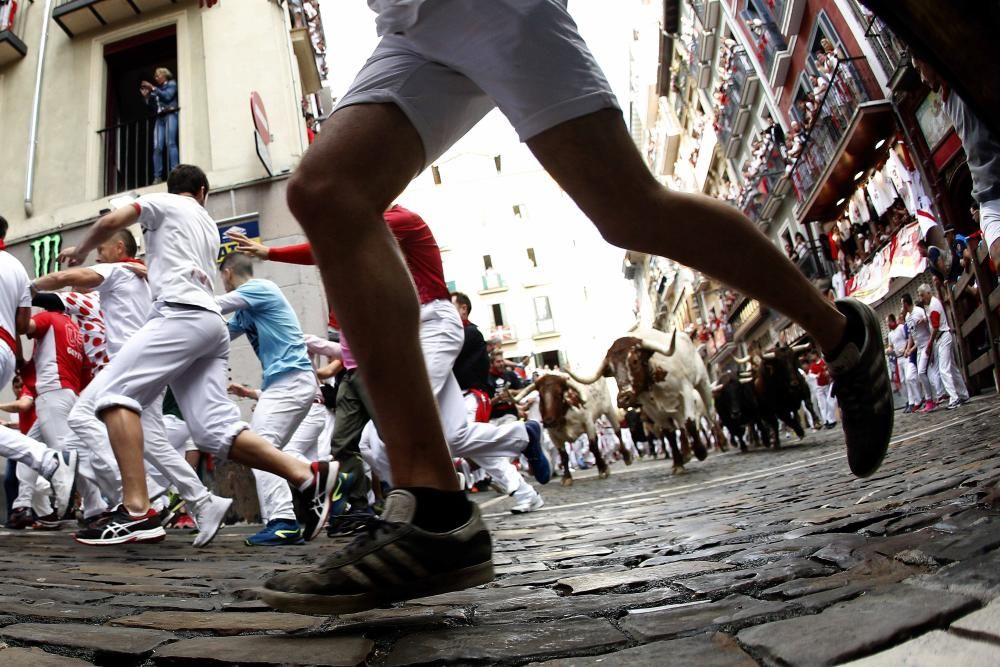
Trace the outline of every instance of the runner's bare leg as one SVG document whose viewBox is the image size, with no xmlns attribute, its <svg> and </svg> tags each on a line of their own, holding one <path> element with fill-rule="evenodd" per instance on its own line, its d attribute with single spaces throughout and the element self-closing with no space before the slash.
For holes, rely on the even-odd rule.
<svg viewBox="0 0 1000 667">
<path fill-rule="evenodd" d="M 101 412 L 98 416 L 105 424 L 113 452 L 121 473 L 122 489 L 122 501 L 126 510 L 136 516 L 146 513 L 150 508 L 144 458 L 144 443 L 140 415 L 126 407 L 109 407 Z"/>
<path fill-rule="evenodd" d="M 288 186 L 288 204 L 309 237 L 333 310 L 337 313 L 371 398 L 380 433 L 385 440 L 395 484 L 400 487 L 422 487 L 457 492 L 459 488 L 419 343 L 419 306 L 413 283 L 392 235 L 383 220 L 383 213 L 424 166 L 424 149 L 418 133 L 398 107 L 391 104 L 366 104 L 346 107 L 333 114 L 295 172 Z"/>
<path fill-rule="evenodd" d="M 790 317 L 811 334 L 825 352 L 834 351 L 842 342 L 847 320 L 762 232 L 733 206 L 710 197 L 669 191 L 655 180 L 637 150 L 618 110 L 608 109 L 565 122 L 530 139 L 527 144 L 543 166 L 594 223 L 608 242 L 620 247 L 670 258 L 700 271 Z"/>
</svg>

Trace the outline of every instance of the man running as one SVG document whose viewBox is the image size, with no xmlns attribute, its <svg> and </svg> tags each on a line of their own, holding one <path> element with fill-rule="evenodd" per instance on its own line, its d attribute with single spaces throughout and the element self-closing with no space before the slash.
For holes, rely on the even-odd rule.
<svg viewBox="0 0 1000 667">
<path fill-rule="evenodd" d="M 912 347 L 916 353 L 916 365 L 919 384 L 926 399 L 921 412 L 926 413 L 934 411 L 936 407 L 937 387 L 937 373 L 931 361 L 933 343 L 927 316 L 923 308 L 914 304 L 912 297 L 909 293 L 904 293 L 900 298 L 902 311 L 905 318 L 905 324 L 912 342 Z M 914 351 L 908 348 L 906 354 Z"/>
<path fill-rule="evenodd" d="M 668 191 L 654 178 L 632 141 L 616 99 L 562 0 L 369 0 L 382 40 L 289 181 L 288 204 L 311 241 L 328 296 L 353 347 L 389 450 L 397 490 L 387 498 L 384 529 L 363 535 L 355 545 L 311 570 L 280 575 L 267 582 L 264 600 L 279 607 L 344 612 L 415 596 L 434 594 L 485 583 L 493 578 L 490 537 L 479 513 L 459 489 L 419 343 L 420 310 L 414 289 L 390 232 L 379 221 L 385 209 L 418 173 L 437 159 L 496 105 L 549 173 L 613 245 L 676 260 L 733 287 L 797 321 L 816 340 L 827 359 L 841 406 L 850 469 L 860 477 L 872 475 L 884 459 L 892 429 L 893 408 L 878 319 L 869 308 L 852 299 L 829 303 L 798 269 L 736 208 L 708 197 Z M 405 575 L 384 565 L 399 548 L 410 554 L 413 566 Z M 360 567 L 376 575 L 362 579 L 350 575 Z"/>
<path fill-rule="evenodd" d="M 304 343 L 304 335 L 295 312 L 277 285 L 268 280 L 253 278 L 253 260 L 239 253 L 231 253 L 224 258 L 220 266 L 222 281 L 227 293 L 217 298 L 223 314 L 234 313 L 228 324 L 230 339 L 246 335 L 262 366 L 263 374 L 261 389 L 249 428 L 279 450 L 284 449 L 313 405 L 319 391 L 317 380 Z M 302 544 L 305 539 L 312 539 L 316 533 L 304 535 L 295 515 L 292 495 L 287 483 L 281 477 L 264 471 L 253 470 L 264 528 L 244 541 L 248 546 L 272 546 Z"/>
<path fill-rule="evenodd" d="M 7 220 L 0 215 L 0 386 L 6 386 L 12 381 L 20 354 L 19 335 L 28 333 L 31 319 L 31 298 L 28 275 L 21 263 L 5 250 L 5 241 L 8 225 Z M 72 452 L 60 453 L 18 431 L 7 428 L 0 428 L 0 457 L 23 463 L 49 481 L 53 489 L 55 511 L 60 517 L 64 515 L 71 498 L 76 465 L 76 455 Z"/>
<path fill-rule="evenodd" d="M 249 429 L 226 392 L 230 336 L 214 294 L 214 276 L 219 245 L 218 228 L 203 207 L 210 185 L 203 171 L 194 165 L 179 165 L 168 176 L 168 193 L 149 194 L 100 218 L 89 230 L 81 246 L 64 250 L 59 259 L 65 266 L 81 265 L 91 251 L 137 221 L 144 229 L 148 278 L 154 301 L 147 322 L 127 341 L 97 378 L 95 411 L 105 424 L 122 477 L 123 502 L 105 524 L 77 532 L 76 540 L 86 544 L 105 545 L 162 540 L 165 534 L 158 515 L 151 507 L 143 463 L 143 433 L 141 414 L 162 398 L 165 387 L 170 385 L 196 442 L 214 455 L 277 474 L 288 481 L 302 497 L 307 535 L 315 531 L 327 515 L 329 491 L 336 480 L 336 467 L 323 462 L 305 463 L 280 451 Z"/>
<path fill-rule="evenodd" d="M 114 358 L 126 343 L 147 321 L 152 303 L 149 285 L 133 268 L 144 266 L 136 257 L 138 245 L 129 229 L 119 229 L 107 240 L 96 247 L 97 264 L 91 267 L 71 267 L 36 279 L 32 284 L 34 291 L 49 291 L 70 287 L 79 290 L 89 290 L 98 295 L 104 324 L 106 359 Z M 218 531 L 232 501 L 211 494 L 181 454 L 171 444 L 166 432 L 162 409 L 162 395 L 143 410 L 141 418 L 144 437 L 144 457 L 146 462 L 163 477 L 163 484 L 173 484 L 193 515 L 200 531 L 193 544 L 198 547 L 206 546 Z M 69 416 L 70 431 L 64 436 L 64 446 L 80 453 L 81 472 L 89 476 L 94 485 L 99 486 L 107 500 L 116 503 L 121 493 L 117 466 L 106 429 L 94 413 L 101 384 L 94 382 L 84 390 Z M 84 527 L 96 529 L 111 513 L 106 506 L 97 508 L 88 503 L 84 513 Z M 108 481 L 108 469 L 113 477 Z"/>
</svg>

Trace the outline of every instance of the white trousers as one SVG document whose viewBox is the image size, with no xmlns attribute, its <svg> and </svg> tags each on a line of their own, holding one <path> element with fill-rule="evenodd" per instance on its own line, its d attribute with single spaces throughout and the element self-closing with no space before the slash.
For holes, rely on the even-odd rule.
<svg viewBox="0 0 1000 667">
<path fill-rule="evenodd" d="M 172 414 L 164 414 L 163 419 L 167 437 L 172 447 L 182 455 L 189 451 L 199 451 L 190 434 L 190 430 L 187 425 L 183 420 Z"/>
<path fill-rule="evenodd" d="M 917 362 L 918 378 L 924 393 L 931 400 L 935 400 L 944 393 L 937 367 L 937 363 L 931 363 L 926 347 L 920 346 L 917 351 Z"/>
<path fill-rule="evenodd" d="M 909 358 L 897 358 L 897 365 L 900 378 L 906 389 L 907 399 L 908 404 L 912 406 L 919 406 L 928 399 L 924 396 L 918 376 L 917 366 Z"/>
<path fill-rule="evenodd" d="M 162 403 L 163 391 L 170 386 L 196 443 L 205 450 L 220 458 L 226 458 L 235 437 L 249 426 L 241 420 L 239 409 L 228 397 L 227 386 L 230 343 L 228 329 L 223 318 L 218 314 L 202 310 L 189 310 L 157 304 L 151 311 L 149 320 L 130 338 L 93 382 L 99 384 L 96 393 L 96 412 L 111 407 L 124 407 L 140 414 L 155 403 Z"/>
<path fill-rule="evenodd" d="M 311 371 L 291 371 L 280 376 L 259 396 L 249 428 L 277 448 L 284 450 L 312 407 L 317 388 L 315 374 Z M 281 519 L 292 521 L 296 519 L 290 487 L 285 479 L 271 473 L 253 469 L 262 517 L 265 523 L 272 520 Z"/>
<path fill-rule="evenodd" d="M 36 472 L 41 473 L 43 468 L 45 458 L 55 456 L 55 452 L 50 452 L 47 447 L 36 439 L 30 438 L 14 429 L 0 428 L 0 457 L 24 463 Z M 0 342 L 0 387 L 6 387 L 10 385 L 15 373 L 15 360 L 13 352 L 4 344 Z"/>
<path fill-rule="evenodd" d="M 488 457 L 517 457 L 527 447 L 528 435 L 523 422 L 517 421 L 500 426 L 480 423 L 469 423 L 465 399 L 453 373 L 453 367 L 464 342 L 464 330 L 456 310 L 449 301 L 437 300 L 421 305 L 420 340 L 433 393 L 437 399 L 445 437 L 453 456 L 477 460 Z M 374 430 L 370 435 L 369 451 L 376 451 L 386 447 Z M 381 474 L 381 470 L 369 461 L 373 468 Z"/>
<path fill-rule="evenodd" d="M 934 346 L 934 357 L 941 383 L 951 402 L 969 399 L 969 394 L 963 376 L 955 360 L 954 353 L 953 336 L 950 331 L 942 331 Z"/>
<path fill-rule="evenodd" d="M 53 510 L 51 502 L 51 486 L 47 480 L 22 462 L 18 462 L 16 468 L 16 475 L 18 482 L 18 495 L 12 504 L 12 509 L 31 508 L 38 517 L 48 516 Z M 38 440 L 41 438 L 41 428 L 36 420 L 26 435 L 31 438 Z"/>
<path fill-rule="evenodd" d="M 824 386 L 817 385 L 816 392 L 816 398 L 819 405 L 820 413 L 820 417 L 825 425 L 836 422 L 836 401 L 832 394 L 832 384 L 828 384 Z"/>
</svg>

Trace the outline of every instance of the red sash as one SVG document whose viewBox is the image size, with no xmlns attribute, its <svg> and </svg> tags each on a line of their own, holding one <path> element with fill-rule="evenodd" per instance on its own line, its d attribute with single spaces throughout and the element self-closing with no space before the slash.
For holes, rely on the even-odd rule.
<svg viewBox="0 0 1000 667">
<path fill-rule="evenodd" d="M 7 344 L 12 352 L 17 356 L 16 342 L 14 337 L 7 330 L 0 326 L 0 340 Z"/>
</svg>

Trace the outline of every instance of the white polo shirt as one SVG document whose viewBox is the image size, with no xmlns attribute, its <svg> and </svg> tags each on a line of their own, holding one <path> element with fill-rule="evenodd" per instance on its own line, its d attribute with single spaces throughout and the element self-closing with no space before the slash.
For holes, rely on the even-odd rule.
<svg viewBox="0 0 1000 667">
<path fill-rule="evenodd" d="M 6 251 L 0 251 L 0 326 L 12 336 L 16 336 L 16 314 L 19 307 L 31 307 L 30 281 L 27 272 L 19 261 Z M 0 343 L 3 347 L 7 345 Z"/>
<path fill-rule="evenodd" d="M 104 316 L 108 355 L 113 357 L 130 337 L 147 321 L 152 303 L 152 299 L 148 283 L 127 268 L 126 263 L 102 263 L 89 267 L 105 279 L 96 289 L 100 296 L 101 309 Z"/>
<path fill-rule="evenodd" d="M 206 210 L 193 197 L 164 193 L 154 193 L 142 196 L 136 203 L 139 208 L 139 221 L 143 229 L 146 246 L 149 284 L 154 303 L 174 303 L 195 306 L 222 315 L 214 294 L 214 281 L 220 244 L 218 228 Z"/>
</svg>

